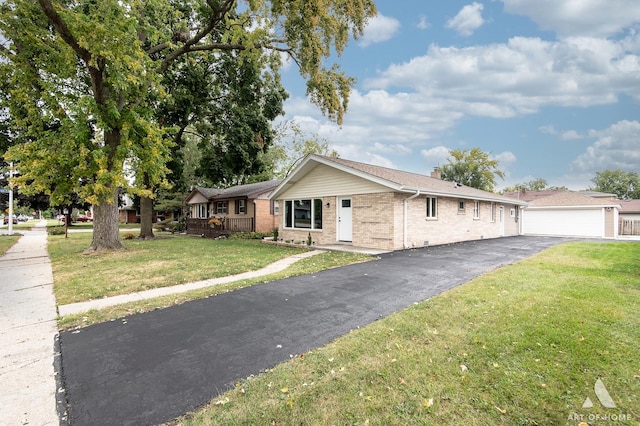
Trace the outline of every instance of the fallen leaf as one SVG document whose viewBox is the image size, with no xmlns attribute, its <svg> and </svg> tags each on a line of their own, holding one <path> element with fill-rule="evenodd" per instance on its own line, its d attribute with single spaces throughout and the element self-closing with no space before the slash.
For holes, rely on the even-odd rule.
<svg viewBox="0 0 640 426">
<path fill-rule="evenodd" d="M 288 393 L 289 391 L 288 387 L 283 387 L 285 388 L 281 388 L 280 391 L 283 393 Z"/>
<path fill-rule="evenodd" d="M 426 408 L 432 407 L 434 403 L 434 399 L 432 398 L 428 398 L 430 399 L 425 399 L 423 402 L 423 406 Z"/>
<path fill-rule="evenodd" d="M 507 411 L 506 408 L 504 409 L 499 408 L 498 406 L 494 406 L 500 413 L 505 414 L 506 414 Z"/>
<path fill-rule="evenodd" d="M 222 399 L 215 402 L 215 405 L 223 405 L 229 403 L 230 401 L 228 397 L 226 397 L 226 398 L 222 400 Z"/>
</svg>

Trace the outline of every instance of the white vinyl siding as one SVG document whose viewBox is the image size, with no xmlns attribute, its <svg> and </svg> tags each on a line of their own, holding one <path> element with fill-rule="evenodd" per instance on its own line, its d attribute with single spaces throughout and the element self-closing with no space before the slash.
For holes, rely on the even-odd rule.
<svg viewBox="0 0 640 426">
<path fill-rule="evenodd" d="M 323 165 L 319 165 L 278 198 L 283 199 L 299 199 L 312 197 L 335 196 L 347 196 L 355 194 L 368 194 L 388 192 L 389 189 L 375 183 Z"/>
</svg>

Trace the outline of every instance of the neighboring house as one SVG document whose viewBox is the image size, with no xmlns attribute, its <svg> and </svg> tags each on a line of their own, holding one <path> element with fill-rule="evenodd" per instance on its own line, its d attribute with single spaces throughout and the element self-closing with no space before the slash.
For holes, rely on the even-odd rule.
<svg viewBox="0 0 640 426">
<path fill-rule="evenodd" d="M 620 207 L 620 200 L 614 199 L 615 195 L 582 191 L 576 192 L 565 190 L 551 190 L 547 191 L 529 191 L 517 193 L 505 193 L 505 195 L 529 201 L 528 206 L 522 210 L 521 233 L 527 235 L 571 236 L 580 237 L 616 238 L 618 234 L 618 215 Z"/>
<path fill-rule="evenodd" d="M 440 179 L 437 171 L 428 176 L 351 161 L 312 154 L 308 156 L 288 175 L 270 196 L 280 204 L 279 240 L 307 241 L 309 234 L 315 244 L 322 245 L 344 242 L 355 246 L 385 250 L 394 250 L 478 239 L 517 235 L 519 211 L 526 203 Z"/>
<path fill-rule="evenodd" d="M 187 234 L 214 236 L 236 232 L 270 232 L 277 228 L 278 218 L 278 204 L 270 201 L 269 194 L 280 184 L 279 179 L 251 184 L 240 185 L 224 189 L 195 187 L 184 201 L 189 207 L 189 217 L 187 221 Z M 208 223 L 215 218 L 214 223 Z"/>
<path fill-rule="evenodd" d="M 118 207 L 118 221 L 127 224 L 141 223 L 140 212 L 138 208 L 135 208 L 132 198 L 128 194 L 124 193 L 120 196 L 124 205 Z M 179 216 L 179 212 L 168 211 L 163 213 L 153 213 L 152 218 L 153 222 L 169 219 L 177 220 Z"/>
<path fill-rule="evenodd" d="M 619 214 L 619 235 L 640 235 L 640 200 L 620 200 L 619 203 L 621 207 Z"/>
<path fill-rule="evenodd" d="M 123 202 L 123 206 L 119 206 L 118 211 L 119 221 L 126 224 L 133 223 L 140 223 L 140 217 L 139 212 L 135 207 L 134 209 L 133 201 L 130 196 L 125 193 L 121 197 Z"/>
</svg>

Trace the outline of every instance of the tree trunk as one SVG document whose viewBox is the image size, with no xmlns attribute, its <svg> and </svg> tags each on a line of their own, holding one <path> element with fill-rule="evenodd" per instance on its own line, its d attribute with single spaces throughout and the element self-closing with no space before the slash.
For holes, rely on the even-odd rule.
<svg viewBox="0 0 640 426">
<path fill-rule="evenodd" d="M 118 250 L 124 249 L 121 243 L 119 236 L 118 203 L 118 189 L 113 187 L 113 196 L 110 202 L 104 201 L 94 205 L 93 239 L 91 245 L 86 251 L 95 251 Z"/>
<path fill-rule="evenodd" d="M 153 230 L 153 199 L 145 197 L 140 197 L 140 214 L 141 220 L 140 227 L 141 225 L 139 239 L 154 239 L 155 237 Z"/>
</svg>

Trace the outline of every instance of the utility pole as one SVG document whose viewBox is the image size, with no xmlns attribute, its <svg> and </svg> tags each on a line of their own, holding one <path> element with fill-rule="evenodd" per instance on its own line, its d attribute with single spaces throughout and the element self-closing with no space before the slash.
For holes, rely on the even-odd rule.
<svg viewBox="0 0 640 426">
<path fill-rule="evenodd" d="M 10 163 L 9 178 L 9 210 L 8 215 L 9 213 L 8 224 L 8 234 L 11 235 L 13 234 L 13 184 L 12 186 L 11 181 L 13 174 L 13 162 Z"/>
</svg>

